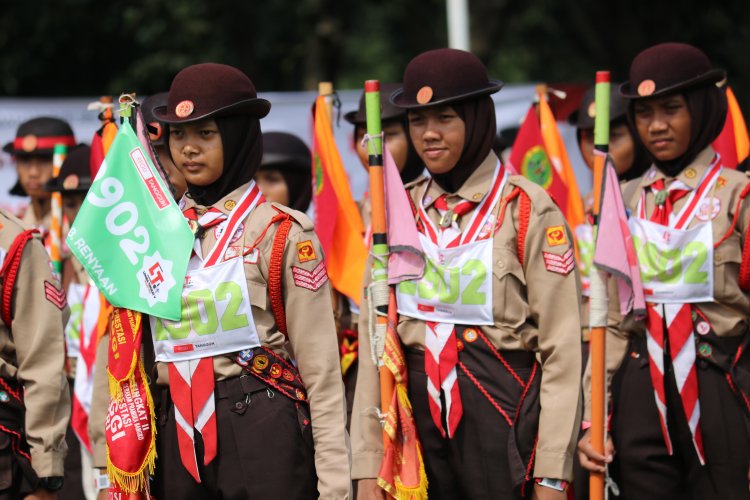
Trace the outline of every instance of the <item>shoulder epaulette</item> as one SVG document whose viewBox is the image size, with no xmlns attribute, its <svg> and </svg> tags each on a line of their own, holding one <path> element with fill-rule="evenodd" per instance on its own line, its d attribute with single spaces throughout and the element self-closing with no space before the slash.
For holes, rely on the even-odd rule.
<svg viewBox="0 0 750 500">
<path fill-rule="evenodd" d="M 302 212 L 299 211 L 278 203 L 276 202 L 271 202 L 271 206 L 277 210 L 277 211 L 285 213 L 291 216 L 293 220 L 299 224 L 304 231 L 309 231 L 314 229 L 314 224 L 309 217 Z"/>
</svg>

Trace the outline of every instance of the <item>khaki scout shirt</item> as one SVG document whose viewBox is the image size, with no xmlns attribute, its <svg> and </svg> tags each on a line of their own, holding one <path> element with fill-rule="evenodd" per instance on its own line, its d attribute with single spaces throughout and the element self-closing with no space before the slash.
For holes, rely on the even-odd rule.
<svg viewBox="0 0 750 500">
<path fill-rule="evenodd" d="M 12 305 L 13 320 L 12 333 L 0 319 L 0 377 L 17 380 L 24 387 L 23 398 L 26 409 L 25 420 L 26 438 L 31 450 L 32 466 L 39 477 L 63 476 L 63 462 L 67 450 L 65 436 L 71 410 L 71 404 L 67 380 L 64 374 L 65 354 L 64 327 L 70 313 L 66 304 L 61 307 L 54 297 L 48 299 L 46 282 L 60 291 L 60 282 L 52 275 L 49 259 L 38 235 L 28 243 L 23 252 L 13 294 Z M 22 222 L 6 212 L 0 210 L 0 248 L 7 252 L 15 239 L 26 227 Z"/>
<path fill-rule="evenodd" d="M 718 336 L 738 336 L 746 333 L 750 301 L 750 296 L 738 286 L 739 269 L 742 258 L 742 249 L 750 217 L 750 200 L 745 200 L 741 205 L 738 221 L 730 237 L 714 250 L 714 302 L 698 304 L 698 308 L 704 313 Z M 630 336 L 646 334 L 643 323 L 636 321 L 632 314 L 621 316 L 616 284 L 611 279 L 608 284 L 609 294 L 609 307 L 606 349 L 607 385 L 609 391 L 611 379 L 626 355 Z M 713 160 L 715 153 L 710 147 L 702 151 L 676 178 L 668 177 L 654 166 L 643 176 L 627 183 L 622 188 L 625 204 L 630 210 L 634 210 L 644 189 L 659 179 L 664 179 L 667 187 L 675 178 L 695 189 Z M 750 180 L 745 174 L 732 169 L 722 169 L 720 176 L 708 196 L 716 197 L 721 203 L 719 214 L 712 220 L 714 245 L 724 236 L 730 228 L 737 207 L 740 193 Z M 590 360 L 584 375 L 585 420 L 590 420 Z M 654 193 L 649 188 L 645 198 L 645 213 L 649 218 L 654 210 Z M 679 212 L 687 201 L 687 195 L 674 203 L 673 212 Z M 687 228 L 693 227 L 704 222 L 695 218 Z"/>
<path fill-rule="evenodd" d="M 251 247 L 279 210 L 293 215 L 293 225 L 288 234 L 282 266 L 282 293 L 286 314 L 288 338 L 279 331 L 272 312 L 268 286 L 269 263 L 275 232 L 272 227 L 258 246 L 259 256 L 256 264 L 244 264 L 253 317 L 261 344 L 273 350 L 284 357 L 294 360 L 307 390 L 310 406 L 319 494 L 321 498 L 342 499 L 349 498 L 350 483 L 350 450 L 346 426 L 346 411 L 336 332 L 331 305 L 331 286 L 328 282 L 315 291 L 296 285 L 291 271 L 292 265 L 311 272 L 323 260 L 323 254 L 311 221 L 302 213 L 277 204 L 264 203 L 257 206 L 244 222 L 244 231 L 240 240 L 229 245 Z M 216 380 L 221 380 L 243 375 L 243 369 L 227 356 L 215 356 L 213 360 Z M 246 190 L 247 183 L 212 205 L 228 215 Z M 301 262 L 297 252 L 298 244 L 311 241 L 315 250 L 315 259 Z M 201 240 L 202 255 L 207 255 L 216 242 L 214 228 L 209 228 Z M 157 384 L 168 385 L 168 369 L 166 363 L 156 363 Z M 100 344 L 96 361 L 107 358 L 100 352 L 107 349 Z M 195 202 L 186 197 L 185 209 L 196 206 Z M 95 391 L 107 384 L 95 379 Z M 102 434 L 94 440 L 104 443 Z M 106 393 L 106 401 L 97 404 L 108 404 L 109 397 Z M 105 371 L 100 369 L 97 361 L 97 373 Z M 203 207 L 197 206 L 199 214 Z M 96 455 L 103 456 L 101 450 Z"/>
<path fill-rule="evenodd" d="M 40 231 L 45 232 L 49 231 L 51 224 L 51 211 L 49 211 L 45 214 L 41 220 L 37 219 L 33 206 L 30 203 L 25 210 L 21 221 L 28 226 L 34 228 L 40 229 Z"/>
<path fill-rule="evenodd" d="M 581 361 L 579 312 L 581 291 L 577 270 L 565 276 L 546 270 L 542 251 L 562 254 L 571 247 L 572 236 L 561 213 L 542 189 L 521 176 L 510 176 L 502 192 L 503 197 L 507 196 L 517 187 L 528 193 L 532 206 L 522 267 L 517 254 L 518 200 L 509 204 L 500 228 L 494 235 L 493 250 L 493 308 L 495 325 L 480 327 L 498 350 L 527 350 L 537 352 L 542 367 L 541 410 L 534 476 L 571 480 L 574 447 L 580 422 L 580 383 Z M 353 479 L 376 478 L 382 457 L 382 430 L 373 408 L 380 408 L 379 377 L 371 359 L 368 322 L 369 318 L 367 300 L 363 299 L 359 330 L 359 369 L 352 420 Z M 497 156 L 490 154 L 457 192 L 448 198 L 448 206 L 453 206 L 461 199 L 477 202 L 486 195 L 492 185 Z M 424 349 L 425 325 L 423 321 L 399 315 L 398 333 L 405 348 Z M 548 245 L 546 228 L 563 225 L 567 242 L 554 246 Z M 419 203 L 427 180 L 423 178 L 406 186 L 414 202 Z M 433 182 L 427 193 L 434 200 L 445 192 Z M 429 218 L 437 224 L 439 216 L 433 204 L 426 207 Z M 468 225 L 471 213 L 458 219 L 462 230 Z M 506 424 L 498 414 L 498 426 Z"/>
</svg>

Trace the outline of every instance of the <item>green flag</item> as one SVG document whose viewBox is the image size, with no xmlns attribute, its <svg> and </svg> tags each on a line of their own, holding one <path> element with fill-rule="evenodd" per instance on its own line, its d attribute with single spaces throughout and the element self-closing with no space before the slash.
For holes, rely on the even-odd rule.
<svg viewBox="0 0 750 500">
<path fill-rule="evenodd" d="M 126 122 L 121 127 L 90 189 L 66 240 L 71 251 L 82 264 L 97 287 L 113 305 L 176 321 L 180 319 L 182 302 L 181 295 L 194 237 L 178 207 L 137 138 L 131 126 Z"/>
</svg>

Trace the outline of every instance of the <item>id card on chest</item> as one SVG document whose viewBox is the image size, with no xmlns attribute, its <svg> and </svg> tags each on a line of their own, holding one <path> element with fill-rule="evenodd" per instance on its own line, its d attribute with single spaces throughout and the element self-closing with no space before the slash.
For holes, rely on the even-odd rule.
<svg viewBox="0 0 750 500">
<path fill-rule="evenodd" d="M 242 258 L 234 258 L 209 267 L 200 267 L 194 264 L 198 259 L 194 258 L 188 268 L 182 295 L 182 309 L 180 322 L 151 317 L 150 320 L 157 361 L 172 362 L 209 357 L 257 347 L 260 343 L 251 310 L 250 299 Z"/>
<path fill-rule="evenodd" d="M 688 230 L 677 229 L 632 216 L 628 222 L 639 263 L 646 301 L 656 303 L 697 303 L 713 301 L 714 280 L 712 223 L 702 223 Z"/>
<path fill-rule="evenodd" d="M 449 248 L 441 248 L 424 235 L 419 234 L 426 261 L 425 271 L 422 279 L 402 282 L 397 288 L 398 310 L 400 314 L 417 319 L 458 324 L 485 325 L 495 324 L 492 309 L 493 286 L 492 271 L 493 239 L 478 240 L 468 244 Z"/>
</svg>

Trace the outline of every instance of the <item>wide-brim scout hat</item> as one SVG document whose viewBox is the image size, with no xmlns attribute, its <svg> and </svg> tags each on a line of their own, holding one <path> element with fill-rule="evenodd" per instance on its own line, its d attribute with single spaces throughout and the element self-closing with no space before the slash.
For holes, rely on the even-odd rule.
<svg viewBox="0 0 750 500">
<path fill-rule="evenodd" d="M 585 91 L 578 109 L 568 116 L 568 123 L 574 126 L 578 129 L 593 129 L 595 125 L 596 112 L 595 97 L 595 88 L 593 87 Z M 619 119 L 625 119 L 628 108 L 628 101 L 617 92 L 610 92 L 610 104 L 609 108 L 610 122 L 613 122 Z"/>
<path fill-rule="evenodd" d="M 45 190 L 51 192 L 72 193 L 86 193 L 90 187 L 92 182 L 90 176 L 90 164 L 91 148 L 85 145 L 81 145 L 73 149 L 69 152 L 60 169 L 59 175 L 49 180 L 45 186 Z"/>
<path fill-rule="evenodd" d="M 401 83 L 383 83 L 380 88 L 381 120 L 384 121 L 396 119 L 404 117 L 406 113 L 404 109 L 394 106 L 390 101 L 390 96 L 401 87 Z M 351 124 L 357 126 L 366 126 L 366 112 L 365 93 L 363 92 L 360 98 L 358 109 L 348 112 L 344 115 L 344 119 Z"/>
<path fill-rule="evenodd" d="M 166 138 L 165 129 L 154 114 L 154 108 L 166 108 L 168 104 L 168 92 L 161 92 L 148 97 L 141 103 L 141 109 L 148 131 L 151 142 L 155 145 L 166 145 Z"/>
<path fill-rule="evenodd" d="M 296 136 L 285 132 L 270 132 L 262 134 L 263 146 L 263 154 L 260 166 L 260 169 L 271 169 L 277 166 L 283 166 L 288 169 L 303 170 L 311 171 L 311 154 L 310 150 L 304 142 Z"/>
<path fill-rule="evenodd" d="M 444 48 L 425 52 L 412 59 L 405 69 L 402 88 L 395 91 L 390 98 L 391 103 L 400 108 L 412 109 L 437 106 L 493 94 L 503 87 L 503 81 L 489 79 L 485 66 L 475 55 L 461 50 Z"/>
<path fill-rule="evenodd" d="M 257 96 L 255 86 L 248 76 L 238 69 L 228 65 L 213 63 L 203 63 L 190 66 L 180 71 L 175 77 L 170 88 L 166 106 L 154 108 L 154 114 L 159 121 L 173 124 L 194 122 L 207 118 L 232 115 L 248 115 L 263 119 L 268 113 L 271 106 L 270 102 Z"/>
<path fill-rule="evenodd" d="M 724 69 L 713 68 L 709 59 L 702 51 L 691 45 L 680 43 L 663 43 L 648 48 L 637 55 L 630 66 L 629 80 L 620 86 L 620 93 L 624 98 L 637 99 L 655 97 L 672 93 L 700 85 L 714 84 L 727 78 Z"/>
<path fill-rule="evenodd" d="M 55 145 L 62 144 L 68 147 L 72 147 L 76 145 L 75 137 L 71 127 L 66 121 L 51 117 L 38 117 L 22 123 L 17 130 L 14 140 L 4 145 L 3 151 L 15 156 L 52 156 Z"/>
</svg>

